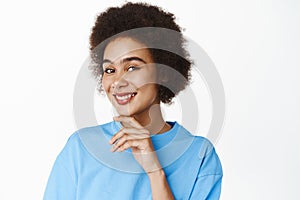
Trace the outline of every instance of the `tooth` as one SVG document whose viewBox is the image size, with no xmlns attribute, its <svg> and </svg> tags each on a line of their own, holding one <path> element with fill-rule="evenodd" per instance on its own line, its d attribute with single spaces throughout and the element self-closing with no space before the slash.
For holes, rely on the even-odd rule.
<svg viewBox="0 0 300 200">
<path fill-rule="evenodd" d="M 118 98 L 116 99 L 123 100 L 127 99 L 131 97 L 131 94 L 122 96 L 115 96 Z"/>
<path fill-rule="evenodd" d="M 133 97 L 137 94 L 135 93 L 131 93 L 131 94 L 120 96 L 116 95 L 116 98 L 120 100 L 125 100 L 129 98 Z"/>
</svg>

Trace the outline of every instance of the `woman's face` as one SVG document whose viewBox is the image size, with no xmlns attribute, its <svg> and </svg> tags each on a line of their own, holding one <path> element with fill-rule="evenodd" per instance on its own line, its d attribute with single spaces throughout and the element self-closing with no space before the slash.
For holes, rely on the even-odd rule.
<svg viewBox="0 0 300 200">
<path fill-rule="evenodd" d="M 105 49 L 103 59 L 103 65 L 102 65 L 104 73 L 102 79 L 102 84 L 109 99 L 117 111 L 121 115 L 130 116 L 148 113 L 152 105 L 159 104 L 158 93 L 156 82 L 156 71 L 150 51 L 146 47 L 145 45 L 135 40 L 128 37 L 120 37 L 110 42 Z"/>
</svg>

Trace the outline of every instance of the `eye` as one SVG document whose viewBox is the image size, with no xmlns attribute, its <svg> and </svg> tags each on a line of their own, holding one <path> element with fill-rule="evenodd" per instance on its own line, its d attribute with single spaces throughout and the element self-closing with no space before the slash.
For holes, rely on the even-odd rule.
<svg viewBox="0 0 300 200">
<path fill-rule="evenodd" d="M 105 73 L 110 74 L 114 73 L 115 71 L 115 70 L 110 68 L 106 68 L 104 71 Z"/>
<path fill-rule="evenodd" d="M 132 65 L 128 67 L 127 70 L 127 71 L 132 72 L 130 71 L 134 71 L 140 68 L 137 67 Z"/>
</svg>

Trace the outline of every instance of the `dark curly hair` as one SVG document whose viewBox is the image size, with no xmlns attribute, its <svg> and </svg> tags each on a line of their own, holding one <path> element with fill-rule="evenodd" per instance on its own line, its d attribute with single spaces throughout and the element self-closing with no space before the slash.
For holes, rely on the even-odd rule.
<svg viewBox="0 0 300 200">
<path fill-rule="evenodd" d="M 185 41 L 181 33 L 181 29 L 175 22 L 175 16 L 171 13 L 165 11 L 158 7 L 144 3 L 127 3 L 120 7 L 112 7 L 101 13 L 97 18 L 90 36 L 90 46 L 92 62 L 89 67 L 93 72 L 93 74 L 98 81 L 100 87 L 97 89 L 101 90 L 101 86 L 103 71 L 101 64 L 103 60 L 103 55 L 106 45 L 113 40 L 119 37 L 129 37 L 138 41 L 146 45 L 152 56 L 157 66 L 169 66 L 167 67 L 157 67 L 158 71 L 158 76 L 164 77 L 165 82 L 161 82 L 158 87 L 158 93 L 160 101 L 164 103 L 171 103 L 173 97 L 176 95 L 188 85 L 190 80 L 190 76 L 191 62 L 188 54 L 184 47 Z M 172 69 L 178 73 L 170 73 L 170 70 L 166 70 L 167 68 Z M 128 30 L 139 30 L 139 28 L 144 28 L 140 31 L 131 32 Z M 146 30 L 145 27 L 155 27 L 157 28 Z M 156 47 L 159 45 L 165 48 L 151 48 L 152 46 Z M 166 32 L 160 30 L 171 30 L 174 32 Z"/>
</svg>

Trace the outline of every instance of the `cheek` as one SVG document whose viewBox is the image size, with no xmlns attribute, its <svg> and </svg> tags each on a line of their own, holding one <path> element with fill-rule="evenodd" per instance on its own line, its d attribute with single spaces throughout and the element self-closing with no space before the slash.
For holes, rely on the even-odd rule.
<svg viewBox="0 0 300 200">
<path fill-rule="evenodd" d="M 137 74 L 134 76 L 130 77 L 130 81 L 139 88 L 139 87 L 146 86 L 150 84 L 154 84 L 157 83 L 156 77 L 156 73 L 151 71 L 145 71 L 142 73 Z"/>
<path fill-rule="evenodd" d="M 157 102 L 157 103 L 159 102 L 158 98 L 158 90 L 157 86 L 152 84 L 153 85 L 148 85 L 142 88 L 141 87 L 141 91 L 143 91 L 143 94 L 144 100 L 152 104 L 153 102 Z M 156 101 L 157 99 L 158 101 Z"/>
<path fill-rule="evenodd" d="M 102 79 L 102 83 L 101 81 L 102 86 L 106 93 L 110 92 L 109 91 L 110 85 L 111 85 L 111 81 L 108 79 L 104 77 Z"/>
</svg>

